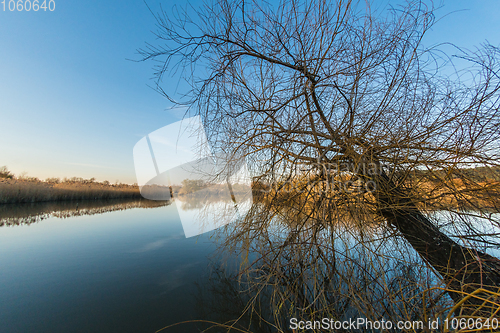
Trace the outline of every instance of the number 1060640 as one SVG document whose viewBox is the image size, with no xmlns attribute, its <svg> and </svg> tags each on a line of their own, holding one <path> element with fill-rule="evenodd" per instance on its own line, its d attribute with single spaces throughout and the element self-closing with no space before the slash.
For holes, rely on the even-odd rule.
<svg viewBox="0 0 500 333">
<path fill-rule="evenodd" d="M 56 6 L 55 1 L 53 0 L 48 0 L 50 1 L 45 0 L 41 1 L 37 0 L 3 0 L 0 2 L 1 6 L 0 8 L 4 11 L 48 11 L 54 11 Z"/>
</svg>

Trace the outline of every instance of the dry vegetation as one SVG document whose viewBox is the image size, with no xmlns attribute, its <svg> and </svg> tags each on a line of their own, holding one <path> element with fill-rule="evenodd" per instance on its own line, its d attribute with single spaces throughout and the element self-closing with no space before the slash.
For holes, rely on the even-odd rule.
<svg viewBox="0 0 500 333">
<path fill-rule="evenodd" d="M 450 210 L 454 209 L 471 210 L 485 210 L 500 211 L 500 168 L 481 168 L 459 169 L 449 173 L 443 170 L 432 172 L 415 172 L 413 184 L 417 186 L 412 186 L 415 196 L 421 200 L 417 204 L 421 209 L 428 210 Z"/>
<path fill-rule="evenodd" d="M 464 169 L 448 174 L 444 171 L 424 172 L 415 172 L 406 179 L 406 188 L 411 189 L 415 204 L 421 209 L 425 211 L 456 210 L 471 210 L 490 209 L 494 211 L 500 211 L 500 168 L 487 169 L 483 168 L 475 168 L 471 169 Z M 257 181 L 252 184 L 255 199 L 273 198 L 275 204 L 293 206 L 297 207 L 310 191 L 328 196 L 330 201 L 335 202 L 350 200 L 352 205 L 356 205 L 358 201 L 368 202 L 375 205 L 374 199 L 369 188 L 361 183 L 356 181 L 352 174 L 347 174 L 342 176 L 326 177 L 326 180 L 320 178 L 316 175 L 296 175 L 284 181 L 267 184 Z M 310 202 L 304 205 L 314 204 Z"/>
<path fill-rule="evenodd" d="M 96 200 L 126 198 L 141 198 L 138 186 L 125 184 L 111 184 L 107 181 L 102 182 L 98 182 L 93 179 L 86 179 L 75 177 L 69 179 L 49 178 L 44 181 L 34 177 L 28 177 L 24 176 L 16 177 L 3 166 L 0 170 L 0 204 L 41 202 L 48 201 L 89 200 Z"/>
</svg>

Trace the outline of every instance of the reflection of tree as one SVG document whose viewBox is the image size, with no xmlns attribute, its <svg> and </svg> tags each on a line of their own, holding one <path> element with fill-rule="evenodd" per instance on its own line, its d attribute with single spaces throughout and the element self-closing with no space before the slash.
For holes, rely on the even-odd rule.
<svg viewBox="0 0 500 333">
<path fill-rule="evenodd" d="M 246 332 L 262 333 L 273 332 L 271 326 L 267 324 L 270 318 L 269 308 L 270 300 L 263 294 L 256 295 L 249 292 L 241 292 L 241 285 L 233 275 L 227 272 L 223 266 L 211 265 L 209 275 L 198 283 L 198 292 L 196 296 L 196 307 L 199 317 L 217 323 L 224 323 L 224 325 L 238 328 Z M 216 325 L 206 325 L 204 332 L 220 332 L 220 326 Z M 252 296 L 257 296 L 260 300 L 254 304 L 257 306 L 249 310 L 247 307 Z"/>
<path fill-rule="evenodd" d="M 191 210 L 200 209 L 206 205 L 207 198 L 205 196 L 201 195 L 194 194 L 190 194 L 182 197 L 182 200 L 179 198 L 174 199 L 177 200 L 181 201 L 181 209 L 186 210 Z"/>
<path fill-rule="evenodd" d="M 158 16 L 161 40 L 168 44 L 145 52 L 145 57 L 164 60 L 159 76 L 175 67 L 173 59 L 180 59 L 176 65 L 187 68 L 195 64 L 206 65 L 208 76 L 203 79 L 190 77 L 191 87 L 188 104 L 199 108 L 212 147 L 234 156 L 246 156 L 258 176 L 256 182 L 273 185 L 273 189 L 244 221 L 228 234 L 227 248 L 238 243 L 243 251 L 257 251 L 262 257 L 253 267 L 260 275 L 259 279 L 276 287 L 276 297 L 272 300 L 278 309 L 291 308 L 305 316 L 330 311 L 328 289 L 337 290 L 336 298 L 343 294 L 358 313 L 373 316 L 414 316 L 412 311 L 391 311 L 369 286 L 382 278 L 381 287 L 391 284 L 385 262 L 391 259 L 391 254 L 369 246 L 374 226 L 384 229 L 388 238 L 401 244 L 397 257 L 405 258 L 414 250 L 422 259 L 409 261 L 427 265 L 419 271 L 419 280 L 432 272 L 438 273 L 454 302 L 462 306 L 455 312 L 486 317 L 494 314 L 480 299 L 466 296 L 484 288 L 495 295 L 500 287 L 500 261 L 484 252 L 486 244 L 499 245 L 499 241 L 478 230 L 477 223 L 499 228 L 500 222 L 484 205 L 486 199 L 500 196 L 500 183 L 479 181 L 465 170 L 477 167 L 491 168 L 499 166 L 500 82 L 498 48 L 488 45 L 476 52 L 460 55 L 472 65 L 467 74 L 455 73 L 450 78 L 445 59 L 431 49 L 425 49 L 420 43 L 435 21 L 432 9 L 422 1 L 412 2 L 385 18 L 371 12 L 369 7 L 356 7 L 352 1 L 284 1 L 277 5 L 226 0 L 199 10 L 199 23 L 186 15 L 173 20 L 164 13 Z M 340 259 L 339 243 L 348 242 L 345 234 L 335 234 L 335 229 L 346 225 L 347 221 L 358 229 L 348 228 L 364 250 L 366 258 L 349 253 Z M 375 271 L 359 277 L 338 269 L 338 261 L 355 263 L 360 258 Z M 409 298 L 421 318 L 433 313 L 434 300 Z M 453 239 L 440 228 L 444 220 L 456 229 L 460 239 Z M 392 307 L 407 302 L 394 298 L 387 288 L 385 296 Z M 332 283 L 337 273 L 345 285 L 342 289 Z M 416 292 L 421 294 L 427 284 L 424 278 Z M 436 209 L 446 211 L 438 219 L 433 216 Z M 395 294 L 406 299 L 405 289 Z M 496 213 L 500 206 L 490 199 Z M 479 239 L 481 247 L 469 239 Z"/>
<path fill-rule="evenodd" d="M 272 315 L 267 320 L 281 332 L 287 332 L 290 317 L 306 320 L 326 318 L 342 321 L 352 318 L 365 318 L 372 321 L 384 319 L 394 322 L 407 320 L 427 322 L 428 318 L 442 317 L 453 303 L 446 293 L 435 287 L 444 287 L 436 274 L 428 270 L 424 262 L 402 239 L 375 226 L 358 226 L 354 220 L 345 215 L 340 217 L 333 226 L 329 224 L 320 227 L 304 214 L 297 214 L 287 206 L 265 203 L 254 204 L 252 212 L 243 223 L 228 226 L 221 238 L 223 253 L 239 253 L 245 263 L 239 273 L 240 288 L 254 296 L 249 300 L 248 309 L 266 306 Z M 262 303 L 259 297 L 270 301 Z"/>
<path fill-rule="evenodd" d="M 294 241 L 289 237 L 297 228 L 290 228 L 290 234 L 285 231 L 285 227 L 279 223 L 272 226 L 247 228 L 243 236 L 241 226 L 235 226 L 232 235 L 239 233 L 240 244 L 236 245 L 235 238 L 225 243 L 224 253 L 231 263 L 228 245 L 234 246 L 247 261 L 234 272 L 216 267 L 207 283 L 201 286 L 199 298 L 200 318 L 248 329 L 248 332 L 262 332 L 264 328 L 279 332 L 289 332 L 290 318 L 306 321 L 327 318 L 338 321 L 361 318 L 373 321 L 382 320 L 396 322 L 402 320 L 421 321 L 427 324 L 427 318 L 435 316 L 441 318 L 452 303 L 443 291 L 431 289 L 439 283 L 437 276 L 429 272 L 422 261 L 414 251 L 410 256 L 401 241 L 382 239 L 373 236 L 374 230 L 365 230 L 370 236 L 361 236 L 360 231 L 352 230 L 353 226 L 346 225 L 335 232 L 335 240 L 328 240 L 332 233 L 318 233 L 316 241 L 311 242 L 311 235 L 297 235 Z M 363 238 L 364 242 L 373 241 L 373 245 L 362 245 L 358 242 Z M 342 332 L 370 331 L 346 329 Z M 375 256 L 373 251 L 378 251 L 379 255 Z M 321 332 L 326 331 L 319 329 L 312 331 Z"/>
<path fill-rule="evenodd" d="M 225 188 L 217 189 L 205 190 L 194 192 L 188 193 L 175 197 L 175 200 L 181 201 L 181 209 L 185 210 L 189 210 L 200 209 L 208 210 L 212 207 L 214 203 L 219 203 L 223 202 L 228 203 L 232 203 L 231 197 L 229 193 L 226 184 Z"/>
</svg>

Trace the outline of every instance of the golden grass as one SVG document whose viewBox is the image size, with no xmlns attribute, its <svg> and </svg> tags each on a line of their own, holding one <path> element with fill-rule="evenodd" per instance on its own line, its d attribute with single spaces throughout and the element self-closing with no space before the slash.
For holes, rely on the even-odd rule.
<svg viewBox="0 0 500 333">
<path fill-rule="evenodd" d="M 469 209 L 473 210 L 478 208 L 487 209 L 496 209 L 500 208 L 500 181 L 490 180 L 481 182 L 465 183 L 459 179 L 454 179 L 439 183 L 425 182 L 420 183 L 418 192 L 422 202 L 416 204 L 423 209 L 449 209 L 456 208 Z"/>
<path fill-rule="evenodd" d="M 427 211 L 463 209 L 475 210 L 479 208 L 483 209 L 496 210 L 500 209 L 500 181 L 489 179 L 479 182 L 469 182 L 465 183 L 459 179 L 446 180 L 439 182 L 433 182 L 426 179 L 401 184 L 402 188 L 409 190 L 412 196 L 414 204 L 420 209 Z M 355 183 L 349 188 L 332 189 L 329 182 L 298 177 L 287 182 L 268 185 L 258 182 L 251 185 L 254 191 L 254 198 L 265 201 L 271 198 L 274 202 L 294 206 L 298 204 L 297 200 L 303 202 L 307 199 L 317 198 L 322 196 L 336 202 L 339 207 L 350 203 L 356 206 L 360 202 L 373 206 L 375 205 L 375 201 L 370 192 L 358 191 L 363 187 Z M 351 176 L 347 175 L 345 179 L 335 179 L 342 184 L 347 184 Z"/>
<path fill-rule="evenodd" d="M 119 184 L 114 185 L 105 183 L 100 183 L 92 181 L 65 181 L 60 183 L 52 182 L 43 182 L 36 179 L 16 179 L 0 178 L 0 204 L 21 203 L 52 201 L 83 200 L 100 200 L 124 198 L 141 198 L 139 188 L 135 185 Z"/>
</svg>

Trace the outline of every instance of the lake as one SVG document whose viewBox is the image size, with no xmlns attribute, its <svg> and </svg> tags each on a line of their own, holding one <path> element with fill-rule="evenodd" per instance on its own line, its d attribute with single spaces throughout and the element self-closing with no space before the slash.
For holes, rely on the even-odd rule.
<svg viewBox="0 0 500 333">
<path fill-rule="evenodd" d="M 195 237 L 185 238 L 181 220 L 197 215 L 201 208 L 189 201 L 176 203 L 135 200 L 120 200 L 9 205 L 0 205 L 0 332 L 155 332 L 169 325 L 192 320 L 208 320 L 221 323 L 239 318 L 248 300 L 234 281 L 226 278 L 225 271 L 234 272 L 238 260 L 229 256 L 229 261 L 223 260 L 215 241 L 217 234 L 210 232 Z M 348 223 L 343 226 L 324 230 L 316 235 L 325 239 L 333 237 L 333 249 L 325 248 L 327 263 L 336 263 L 335 258 L 341 255 L 336 267 L 337 273 L 351 278 L 346 281 L 362 281 L 365 273 L 370 277 L 377 273 L 377 278 L 358 290 L 363 297 L 398 296 L 384 286 L 400 279 L 415 278 L 415 284 L 401 290 L 439 285 L 439 281 L 428 269 L 417 254 L 403 241 L 386 237 L 382 228 L 367 227 L 364 236 L 360 239 L 355 228 Z M 278 246 L 257 246 L 248 261 L 252 263 L 260 250 L 263 260 L 260 264 L 268 270 L 287 268 L 291 257 Z M 290 231 L 282 225 L 271 223 L 266 230 L 265 244 L 285 244 Z M 193 322 L 172 327 L 162 332 L 197 332 L 208 327 L 207 323 Z M 257 323 L 253 320 L 242 318 L 240 327 L 251 326 L 253 332 L 272 332 L 272 326 Z M 339 294 L 329 304 L 337 304 L 350 294 L 344 289 L 350 286 L 339 280 L 331 285 L 338 288 Z M 303 259 L 312 259 L 307 245 L 291 244 L 288 253 L 296 255 L 303 251 Z M 342 309 L 338 314 L 347 318 L 360 316 L 355 304 Z M 264 307 L 272 302 L 264 291 L 261 300 L 265 317 L 271 317 Z M 443 226 L 451 236 L 462 227 L 456 220 L 455 227 Z M 498 245 L 484 250 L 496 256 L 500 255 Z M 284 310 L 281 319 L 285 326 L 290 314 Z M 436 220 L 450 220 L 443 214 L 437 213 Z M 317 280 L 303 281 L 305 288 Z M 224 332 L 224 328 L 216 328 L 208 332 Z M 374 282 L 378 282 L 382 289 L 376 289 Z M 270 262 L 265 258 L 280 258 Z M 256 273 L 261 274 L 266 271 L 258 269 Z M 264 289 L 273 293 L 278 289 Z M 335 288 L 328 291 L 334 296 Z M 217 201 L 216 206 L 225 204 Z"/>
<path fill-rule="evenodd" d="M 60 217 L 55 217 L 58 213 L 49 214 L 58 207 L 47 208 L 47 204 L 11 206 L 15 213 L 3 211 L 1 217 L 16 216 L 17 220 L 0 228 L 0 320 L 2 332 L 154 332 L 168 325 L 186 320 L 201 319 L 204 311 L 200 306 L 200 294 L 206 281 L 215 246 L 208 232 L 198 237 L 185 238 L 180 220 L 175 205 L 154 206 L 150 208 L 142 208 L 138 205 L 122 210 L 116 208 L 117 204 L 113 204 L 110 212 L 101 214 L 106 208 L 86 207 L 81 202 L 78 210 L 81 216 L 71 216 L 68 211 L 78 212 L 74 203 L 66 203 L 59 207 Z M 192 332 L 199 331 L 194 323 L 170 328 L 166 332 Z M 26 216 L 22 218 L 22 211 L 31 212 Z"/>
</svg>

